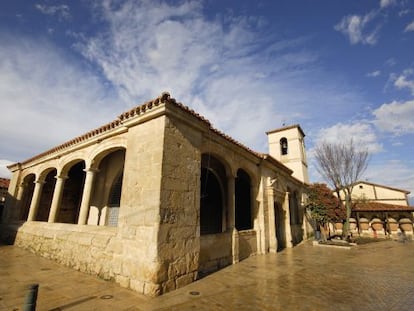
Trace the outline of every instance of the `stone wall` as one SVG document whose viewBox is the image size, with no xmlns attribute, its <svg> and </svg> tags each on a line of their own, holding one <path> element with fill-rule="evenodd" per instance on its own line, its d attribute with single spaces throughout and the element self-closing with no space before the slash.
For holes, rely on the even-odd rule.
<svg viewBox="0 0 414 311">
<path fill-rule="evenodd" d="M 200 236 L 200 248 L 199 271 L 202 276 L 203 275 L 216 271 L 232 263 L 232 236 L 231 232 L 223 232 L 225 233 L 218 234 L 204 235 Z"/>
<path fill-rule="evenodd" d="M 193 282 L 197 276 L 199 253 L 200 246 L 199 241 L 199 203 L 201 155 L 197 147 L 201 142 L 201 133 L 185 123 L 176 122 L 170 116 L 166 121 L 165 129 L 160 204 L 160 224 L 157 243 L 158 249 L 158 259 L 161 271 L 162 292 L 167 292 Z"/>
<path fill-rule="evenodd" d="M 239 231 L 239 259 L 242 260 L 248 258 L 248 257 L 256 254 L 257 252 L 257 244 L 256 231 L 252 230 L 247 230 L 243 231 Z"/>
<path fill-rule="evenodd" d="M 3 235 L 7 232 L 12 235 L 16 234 L 14 241 L 15 245 L 29 250 L 34 253 L 53 260 L 61 264 L 86 273 L 95 274 L 104 279 L 109 280 L 115 280 L 121 272 L 121 269 L 117 269 L 118 265 L 114 263 L 113 258 L 115 253 L 120 253 L 119 242 L 116 236 L 117 232 L 116 228 L 112 228 L 92 226 L 80 226 L 72 224 L 35 222 L 27 222 L 22 224 L 19 228 L 10 226 L 3 225 L 2 231 Z M 7 239 L 4 235 L 2 238 Z M 13 233 L 18 229 L 17 233 Z"/>
<path fill-rule="evenodd" d="M 114 254 L 114 263 L 122 266 L 121 275 L 115 280 L 123 286 L 131 288 L 141 293 L 151 296 L 161 295 L 161 284 L 164 277 L 160 272 L 157 244 L 160 219 L 160 199 L 165 117 L 161 116 L 133 127 L 129 128 L 127 146 L 125 157 L 125 166 L 118 225 L 118 236 L 120 243 L 121 252 Z"/>
</svg>

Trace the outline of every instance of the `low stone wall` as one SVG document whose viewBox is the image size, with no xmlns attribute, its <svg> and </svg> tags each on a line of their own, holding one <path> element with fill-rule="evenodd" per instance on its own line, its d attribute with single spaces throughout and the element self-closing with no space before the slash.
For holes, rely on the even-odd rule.
<svg viewBox="0 0 414 311">
<path fill-rule="evenodd" d="M 225 232 L 225 233 L 205 235 L 200 236 L 200 248 L 199 271 L 200 275 L 204 275 L 218 270 L 222 268 L 231 264 L 232 260 L 231 245 L 232 237 L 231 233 Z"/>
<path fill-rule="evenodd" d="M 2 232 L 9 231 L 3 234 L 6 240 L 5 234 L 9 236 L 8 240 L 14 235 L 14 244 L 46 258 L 52 259 L 59 263 L 77 270 L 91 274 L 97 275 L 102 278 L 108 280 L 115 279 L 118 271 L 114 271 L 113 255 L 117 248 L 114 244 L 116 244 L 116 236 L 117 232 L 116 228 L 84 226 L 79 226 L 71 224 L 36 222 L 27 222 L 18 227 L 7 226 L 9 228 L 3 228 Z"/>
<path fill-rule="evenodd" d="M 244 231 L 239 231 L 239 260 L 242 260 L 248 258 L 249 256 L 254 255 L 257 253 L 257 242 L 256 231 L 254 230 L 246 230 Z"/>
<path fill-rule="evenodd" d="M 172 289 L 162 288 L 162 281 L 167 272 L 158 262 L 151 262 L 146 258 L 152 255 L 144 256 L 142 242 L 137 239 L 121 239 L 122 233 L 119 228 L 114 227 L 94 226 L 57 223 L 35 222 L 27 222 L 16 224 L 0 224 L 0 239 L 6 242 L 26 249 L 36 254 L 79 271 L 98 276 L 106 280 L 114 281 L 123 287 L 128 288 L 148 296 L 157 296 Z M 177 279 L 175 289 L 191 282 L 191 280 L 183 283 L 182 277 Z M 143 230 L 140 235 L 145 235 Z"/>
</svg>

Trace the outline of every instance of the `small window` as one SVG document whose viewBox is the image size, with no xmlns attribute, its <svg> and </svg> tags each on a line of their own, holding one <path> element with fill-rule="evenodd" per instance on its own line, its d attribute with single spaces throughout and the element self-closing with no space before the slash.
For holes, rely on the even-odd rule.
<svg viewBox="0 0 414 311">
<path fill-rule="evenodd" d="M 288 143 L 286 138 L 284 137 L 280 139 L 280 145 L 281 151 L 281 155 L 287 155 L 288 153 Z"/>
<path fill-rule="evenodd" d="M 363 185 L 359 185 L 359 189 L 363 189 Z"/>
</svg>

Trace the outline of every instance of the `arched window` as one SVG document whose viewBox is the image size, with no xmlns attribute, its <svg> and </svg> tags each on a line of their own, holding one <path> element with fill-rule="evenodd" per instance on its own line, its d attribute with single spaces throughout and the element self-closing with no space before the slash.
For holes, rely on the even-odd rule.
<svg viewBox="0 0 414 311">
<path fill-rule="evenodd" d="M 210 234 L 221 233 L 223 230 L 225 215 L 225 204 L 224 204 L 226 189 L 226 171 L 224 165 L 215 157 L 209 154 L 203 154 L 201 164 L 200 197 L 200 234 Z"/>
<path fill-rule="evenodd" d="M 235 224 L 237 230 L 245 230 L 252 229 L 251 204 L 251 183 L 249 175 L 243 170 L 239 169 L 237 173 L 237 177 L 235 183 Z"/>
<path fill-rule="evenodd" d="M 200 234 L 211 234 L 218 233 L 222 232 L 222 224 L 223 196 L 219 181 L 216 176 L 212 171 L 202 167 L 201 177 L 200 210 Z"/>
<path fill-rule="evenodd" d="M 280 145 L 281 151 L 281 155 L 287 155 L 288 153 L 288 142 L 286 138 L 284 137 L 280 139 Z"/>
</svg>

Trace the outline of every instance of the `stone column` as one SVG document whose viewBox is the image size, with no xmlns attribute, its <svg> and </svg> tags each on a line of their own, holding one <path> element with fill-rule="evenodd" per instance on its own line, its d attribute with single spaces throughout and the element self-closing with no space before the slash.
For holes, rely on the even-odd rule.
<svg viewBox="0 0 414 311">
<path fill-rule="evenodd" d="M 56 182 L 52 200 L 51 207 L 48 220 L 49 223 L 52 223 L 56 222 L 57 213 L 59 208 L 62 197 L 65 181 L 68 177 L 66 176 L 56 176 L 55 178 L 57 179 Z"/>
<path fill-rule="evenodd" d="M 35 182 L 35 186 L 29 212 L 28 219 L 26 220 L 30 221 L 34 221 L 37 215 L 38 206 L 39 206 L 40 199 L 42 192 L 43 186 L 45 183 L 44 181 L 40 180 L 39 180 Z"/>
<path fill-rule="evenodd" d="M 229 229 L 232 235 L 232 260 L 233 264 L 239 262 L 239 237 L 238 232 L 235 226 L 235 177 L 232 175 L 227 177 L 228 195 L 227 201 L 228 209 L 228 218 L 229 216 L 228 223 Z"/>
<path fill-rule="evenodd" d="M 305 205 L 306 199 L 305 195 L 302 191 L 301 193 L 301 196 L 300 209 L 302 212 L 302 221 L 303 237 L 302 235 L 303 240 L 306 240 L 309 234 L 308 221 L 306 215 L 307 217 L 306 203 Z"/>
<path fill-rule="evenodd" d="M 276 229 L 275 214 L 274 205 L 275 203 L 274 198 L 275 194 L 273 186 L 269 186 L 266 188 L 267 192 L 267 205 L 269 216 L 269 252 L 276 253 L 277 251 L 277 244 Z"/>
<path fill-rule="evenodd" d="M 90 169 L 85 169 L 86 175 L 84 185 L 83 193 L 81 203 L 80 211 L 78 221 L 78 225 L 85 225 L 87 222 L 88 215 L 89 213 L 90 201 L 93 185 L 95 175 L 97 171 L 96 169 L 88 168 Z"/>
<path fill-rule="evenodd" d="M 289 199 L 290 193 L 288 192 L 286 192 L 284 204 L 283 208 L 285 212 L 285 227 L 286 243 L 286 247 L 290 248 L 293 247 L 292 239 L 292 235 L 290 221 L 290 212 Z"/>
</svg>

